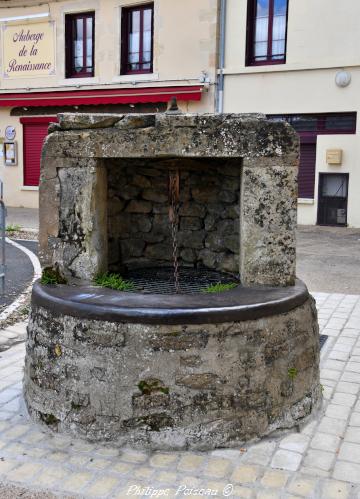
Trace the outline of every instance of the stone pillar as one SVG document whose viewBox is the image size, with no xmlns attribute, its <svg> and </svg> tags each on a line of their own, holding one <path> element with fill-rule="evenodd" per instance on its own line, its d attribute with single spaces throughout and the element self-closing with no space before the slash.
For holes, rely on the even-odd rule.
<svg viewBox="0 0 360 499">
<path fill-rule="evenodd" d="M 39 188 L 39 257 L 43 267 L 52 267 L 54 259 L 54 241 L 58 238 L 59 230 L 60 189 L 59 180 L 57 173 L 57 168 L 63 165 L 63 159 L 52 158 L 45 157 L 43 152 L 41 163 L 40 181 Z"/>
<path fill-rule="evenodd" d="M 101 160 L 93 159 L 84 160 L 65 158 L 57 160 L 50 158 L 47 163 L 42 166 L 42 179 L 40 191 L 40 197 L 41 257 L 43 266 L 50 265 L 56 265 L 61 273 L 69 280 L 74 278 L 86 281 L 92 280 L 95 275 L 107 269 L 107 179 L 106 170 Z"/>
<path fill-rule="evenodd" d="M 296 248 L 295 233 L 297 218 L 297 177 L 298 167 L 293 165 L 281 166 L 273 165 L 271 161 L 264 158 L 244 159 L 243 164 L 241 184 L 240 231 L 240 274 L 242 283 L 247 286 L 258 285 L 288 286 L 295 284 L 296 270 Z"/>
</svg>

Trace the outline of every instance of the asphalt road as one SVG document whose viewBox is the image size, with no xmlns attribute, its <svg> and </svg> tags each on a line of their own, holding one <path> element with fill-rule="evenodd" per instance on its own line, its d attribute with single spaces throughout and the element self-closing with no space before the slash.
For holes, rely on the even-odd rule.
<svg viewBox="0 0 360 499">
<path fill-rule="evenodd" d="M 4 296 L 0 296 L 0 312 L 15 300 L 19 294 L 25 290 L 31 282 L 33 275 L 33 268 L 30 260 L 26 254 L 17 248 L 7 243 L 5 249 L 6 255 L 6 267 L 5 288 L 5 292 Z M 18 241 L 18 243 L 23 245 L 35 253 L 37 253 L 37 243 L 32 241 Z"/>
<path fill-rule="evenodd" d="M 297 239 L 297 276 L 307 284 L 310 291 L 314 291 L 349 294 L 360 294 L 360 229 L 354 229 L 339 227 L 300 226 L 298 230 Z"/>
</svg>

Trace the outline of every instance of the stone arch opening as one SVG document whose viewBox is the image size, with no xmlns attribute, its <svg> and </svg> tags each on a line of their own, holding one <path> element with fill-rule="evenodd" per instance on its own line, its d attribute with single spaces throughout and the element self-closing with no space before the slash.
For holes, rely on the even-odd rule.
<svg viewBox="0 0 360 499">
<path fill-rule="evenodd" d="M 241 159 L 205 158 L 167 158 L 163 159 L 150 159 L 110 160 L 106 161 L 108 192 L 108 267 L 110 271 L 126 272 L 130 269 L 155 266 L 171 266 L 173 262 L 173 246 L 171 197 L 169 190 L 169 175 L 177 174 L 179 180 L 177 230 L 176 241 L 179 266 L 189 269 L 198 269 L 205 268 L 229 273 L 239 278 L 240 230 L 240 207 Z"/>
</svg>

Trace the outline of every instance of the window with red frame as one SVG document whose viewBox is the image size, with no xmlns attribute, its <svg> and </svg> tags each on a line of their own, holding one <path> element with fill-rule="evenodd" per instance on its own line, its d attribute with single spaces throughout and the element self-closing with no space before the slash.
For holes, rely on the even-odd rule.
<svg viewBox="0 0 360 499">
<path fill-rule="evenodd" d="M 122 49 L 121 74 L 151 73 L 153 69 L 153 3 L 144 5 L 122 9 Z"/>
<path fill-rule="evenodd" d="M 248 0 L 248 22 L 247 45 L 247 65 L 281 64 L 285 63 L 286 57 L 287 13 L 288 9 L 288 0 Z"/>
<path fill-rule="evenodd" d="M 90 77 L 94 76 L 94 33 L 95 13 L 92 12 L 77 14 L 70 14 L 66 15 L 65 22 L 66 54 L 66 78 L 72 78 Z"/>
</svg>

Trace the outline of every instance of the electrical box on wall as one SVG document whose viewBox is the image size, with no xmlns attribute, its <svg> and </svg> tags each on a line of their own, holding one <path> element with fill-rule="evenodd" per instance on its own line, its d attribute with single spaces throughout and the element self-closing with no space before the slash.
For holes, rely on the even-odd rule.
<svg viewBox="0 0 360 499">
<path fill-rule="evenodd" d="M 17 164 L 17 143 L 15 142 L 5 142 L 3 143 L 4 157 L 4 162 L 6 166 L 16 166 Z"/>
<path fill-rule="evenodd" d="M 326 152 L 326 160 L 327 164 L 332 165 L 341 165 L 342 163 L 342 149 L 328 149 Z"/>
</svg>

